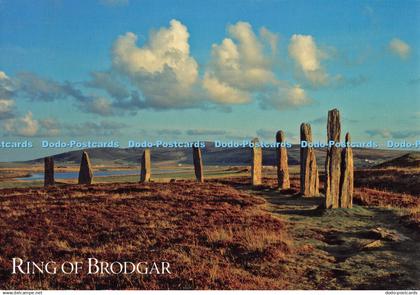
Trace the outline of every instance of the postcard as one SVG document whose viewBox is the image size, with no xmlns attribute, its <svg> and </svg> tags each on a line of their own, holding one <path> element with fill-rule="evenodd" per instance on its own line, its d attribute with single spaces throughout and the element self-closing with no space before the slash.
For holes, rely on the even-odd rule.
<svg viewBox="0 0 420 295">
<path fill-rule="evenodd" d="M 305 292 L 378 290 L 385 294 L 416 294 L 420 288 L 419 262 L 420 230 L 420 1 L 321 0 L 39 0 L 0 0 L 0 290 L 5 294 L 59 294 L 63 291 L 169 291 L 275 291 L 284 294 L 296 289 Z"/>
</svg>

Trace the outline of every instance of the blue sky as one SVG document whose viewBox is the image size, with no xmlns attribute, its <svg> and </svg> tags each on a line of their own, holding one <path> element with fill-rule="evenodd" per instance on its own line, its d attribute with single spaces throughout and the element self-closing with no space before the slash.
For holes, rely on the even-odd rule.
<svg viewBox="0 0 420 295">
<path fill-rule="evenodd" d="M 283 129 L 291 141 L 297 141 L 300 122 L 311 122 L 315 140 L 325 140 L 325 118 L 328 110 L 337 107 L 342 115 L 342 131 L 350 131 L 354 141 L 376 140 L 381 143 L 389 139 L 414 140 L 420 137 L 420 66 L 419 61 L 420 3 L 416 1 L 144 1 L 127 0 L 79 1 L 4 1 L 0 2 L 0 120 L 2 140 L 30 140 L 36 144 L 43 139 L 119 140 L 124 144 L 127 139 L 201 140 L 251 138 L 255 136 L 271 141 L 276 130 Z M 59 151 L 43 150 L 36 147 L 30 150 L 1 150 L 0 160 L 28 159 Z"/>
</svg>

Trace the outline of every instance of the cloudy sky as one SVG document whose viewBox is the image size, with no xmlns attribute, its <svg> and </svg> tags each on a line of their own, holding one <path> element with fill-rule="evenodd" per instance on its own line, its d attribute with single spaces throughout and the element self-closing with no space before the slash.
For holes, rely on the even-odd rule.
<svg viewBox="0 0 420 295">
<path fill-rule="evenodd" d="M 32 140 L 36 146 L 41 139 L 120 140 L 123 146 L 128 139 L 145 140 L 222 140 L 258 137 L 272 141 L 276 130 L 283 129 L 290 141 L 297 141 L 300 122 L 311 122 L 316 141 L 326 138 L 325 125 L 327 111 L 335 107 L 341 110 L 343 130 L 351 132 L 353 141 L 375 140 L 382 143 L 388 139 L 407 140 L 420 139 L 420 65 L 419 61 L 420 35 L 420 1 L 280 1 L 266 0 L 196 1 L 94 0 L 82 1 L 48 0 L 42 1 L 0 0 L 0 131 L 2 140 Z M 0 160 L 28 159 L 55 152 L 34 147 L 31 151 L 1 150 Z"/>
</svg>

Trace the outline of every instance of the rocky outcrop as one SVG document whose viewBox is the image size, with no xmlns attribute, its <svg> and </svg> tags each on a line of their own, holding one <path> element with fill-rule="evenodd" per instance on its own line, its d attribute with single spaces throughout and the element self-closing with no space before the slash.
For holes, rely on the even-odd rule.
<svg viewBox="0 0 420 295">
<path fill-rule="evenodd" d="M 55 184 L 54 173 L 54 162 L 53 157 L 45 157 L 44 160 L 44 185 L 45 187 L 49 186 L 53 186 Z"/>
<path fill-rule="evenodd" d="M 341 130 L 340 115 L 338 109 L 333 109 L 328 112 L 327 131 L 327 138 L 329 143 L 333 144 L 328 148 L 325 166 L 325 208 L 338 208 L 339 206 L 340 180 L 341 170 L 341 148 L 334 145 L 334 143 L 340 143 L 340 134 Z"/>
<path fill-rule="evenodd" d="M 193 147 L 193 160 L 194 168 L 196 179 L 199 182 L 203 183 L 204 181 L 203 169 L 202 158 L 201 149 L 198 147 Z"/>
<path fill-rule="evenodd" d="M 141 162 L 141 167 L 140 182 L 144 183 L 145 182 L 149 182 L 151 178 L 151 160 L 150 149 L 145 149 L 143 152 Z"/>
<path fill-rule="evenodd" d="M 342 151 L 341 160 L 341 174 L 340 185 L 339 206 L 342 208 L 352 208 L 353 202 L 354 180 L 354 172 L 353 153 L 352 149 L 350 145 L 351 141 L 350 135 L 351 134 L 347 133 L 345 138 L 346 146 Z"/>
<path fill-rule="evenodd" d="M 302 142 L 312 143 L 312 137 L 311 126 L 306 123 L 301 123 L 300 134 L 301 145 L 300 152 L 300 181 L 301 195 L 308 197 L 315 196 L 319 196 L 319 179 L 317 166 L 315 152 L 312 147 L 302 147 Z"/>
<path fill-rule="evenodd" d="M 254 145 L 252 149 L 252 160 L 251 169 L 252 185 L 257 186 L 262 184 L 262 149 L 259 145 L 259 141 L 258 138 L 255 138 L 251 141 Z"/>
<path fill-rule="evenodd" d="M 82 155 L 82 156 L 79 173 L 78 182 L 80 184 L 91 184 L 93 180 L 93 174 L 89 157 L 87 153 L 87 152 L 84 151 Z"/>
<path fill-rule="evenodd" d="M 286 147 L 285 147 L 281 145 L 285 143 L 285 137 L 284 132 L 280 130 L 276 134 L 276 144 L 277 142 L 276 157 L 277 174 L 278 188 L 281 189 L 286 189 L 290 188 L 289 172 L 288 167 L 288 158 L 287 151 Z"/>
</svg>

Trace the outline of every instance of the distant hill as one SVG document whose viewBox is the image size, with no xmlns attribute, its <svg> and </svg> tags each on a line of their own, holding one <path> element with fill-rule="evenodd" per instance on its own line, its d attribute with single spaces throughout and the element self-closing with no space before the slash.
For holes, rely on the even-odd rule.
<svg viewBox="0 0 420 295">
<path fill-rule="evenodd" d="M 87 150 L 93 164 L 98 165 L 138 165 L 143 150 L 135 148 L 97 148 Z M 203 149 L 203 162 L 207 165 L 250 165 L 251 152 L 249 148 L 215 148 L 212 143 L 207 143 L 205 149 Z M 372 167 L 386 161 L 402 156 L 405 152 L 396 150 L 363 149 L 359 148 L 354 149 L 355 164 L 357 168 L 368 167 Z M 153 164 L 192 164 L 192 153 L 190 148 L 153 148 L 151 155 Z M 57 165 L 79 164 L 81 156 L 81 151 L 71 151 L 52 156 Z M 291 165 L 299 164 L 300 152 L 298 145 L 294 145 L 288 149 L 289 163 Z M 275 148 L 263 149 L 263 165 L 275 165 Z M 318 165 L 323 169 L 326 153 L 326 149 L 316 149 L 316 154 Z M 31 161 L 19 162 L 23 164 L 38 164 L 43 163 L 43 158 L 39 158 Z"/>
<path fill-rule="evenodd" d="M 375 166 L 375 168 L 386 168 L 390 167 L 405 168 L 420 168 L 420 152 L 411 152 L 413 153 L 408 153 L 402 156 L 384 162 L 380 164 Z"/>
</svg>

